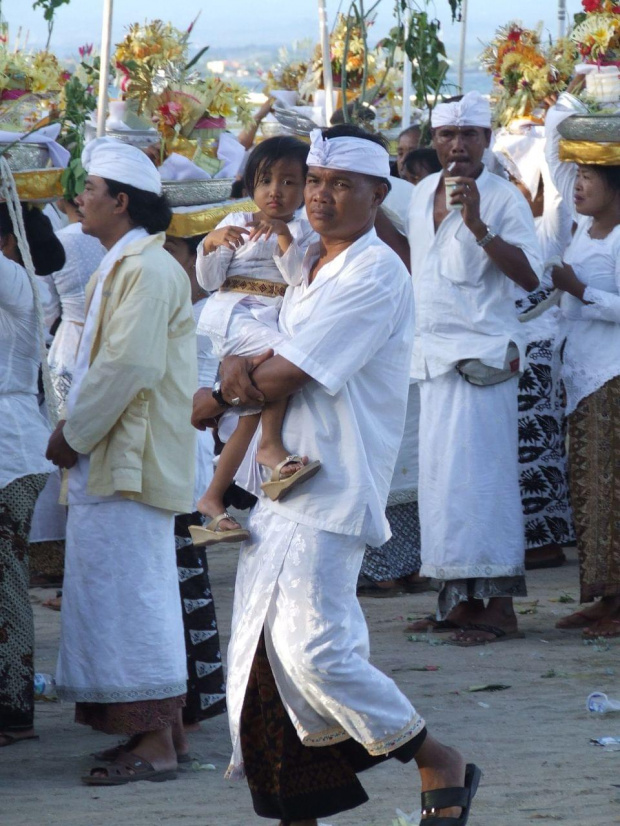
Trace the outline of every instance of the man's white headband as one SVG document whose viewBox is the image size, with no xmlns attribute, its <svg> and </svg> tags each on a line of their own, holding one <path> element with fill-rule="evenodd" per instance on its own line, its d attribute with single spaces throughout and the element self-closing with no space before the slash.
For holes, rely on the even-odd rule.
<svg viewBox="0 0 620 826">
<path fill-rule="evenodd" d="M 162 183 L 158 170 L 148 156 L 138 148 L 111 137 L 100 137 L 87 144 L 82 153 L 82 165 L 88 174 L 132 186 L 138 189 L 160 195 L 162 191 Z"/>
<path fill-rule="evenodd" d="M 466 94 L 460 101 L 456 102 L 438 104 L 433 110 L 431 120 L 431 127 L 436 128 L 446 126 L 491 128 L 491 109 L 489 101 L 478 92 L 474 91 Z"/>
<path fill-rule="evenodd" d="M 320 129 L 315 129 L 310 133 L 311 141 L 310 150 L 307 159 L 307 165 L 352 172 L 383 178 L 390 178 L 389 154 L 382 146 L 372 141 L 362 138 L 346 136 L 328 139 L 324 139 Z"/>
</svg>

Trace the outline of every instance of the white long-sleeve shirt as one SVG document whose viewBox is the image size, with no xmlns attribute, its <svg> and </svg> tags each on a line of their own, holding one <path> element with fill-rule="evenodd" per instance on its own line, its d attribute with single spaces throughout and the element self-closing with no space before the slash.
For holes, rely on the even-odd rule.
<svg viewBox="0 0 620 826">
<path fill-rule="evenodd" d="M 564 261 L 572 267 L 580 281 L 587 285 L 583 297 L 587 304 L 565 292 L 560 303 L 563 316 L 562 332 L 566 337 L 563 359 L 562 375 L 567 393 L 567 414 L 572 413 L 582 399 L 596 391 L 608 381 L 620 374 L 620 225 L 616 226 L 604 239 L 592 239 L 589 234 L 593 221 L 592 217 L 577 214 L 574 208 L 574 187 L 576 176 L 576 164 L 559 161 L 559 136 L 557 129 L 558 123 L 575 113 L 558 105 L 549 110 L 546 120 L 547 136 L 546 155 L 553 179 L 566 204 L 571 207 L 577 226 L 574 236 L 564 256 Z"/>
</svg>

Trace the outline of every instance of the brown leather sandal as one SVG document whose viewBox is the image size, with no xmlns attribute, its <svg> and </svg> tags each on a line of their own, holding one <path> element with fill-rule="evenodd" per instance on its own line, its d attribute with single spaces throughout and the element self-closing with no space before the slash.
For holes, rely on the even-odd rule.
<svg viewBox="0 0 620 826">
<path fill-rule="evenodd" d="M 147 761 L 136 754 L 127 752 L 120 755 L 117 760 L 105 767 L 96 767 L 91 770 L 90 774 L 82 777 L 82 782 L 90 786 L 117 786 L 144 780 L 154 782 L 160 782 L 177 779 L 177 769 L 163 770 L 157 770 Z M 102 776 L 100 772 L 106 772 Z"/>
</svg>

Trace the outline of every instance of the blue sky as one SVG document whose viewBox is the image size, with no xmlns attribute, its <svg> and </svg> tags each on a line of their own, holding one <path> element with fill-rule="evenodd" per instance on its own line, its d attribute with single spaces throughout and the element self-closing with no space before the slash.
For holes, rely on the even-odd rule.
<svg viewBox="0 0 620 826">
<path fill-rule="evenodd" d="M 186 0 L 177 6 L 183 12 L 175 13 L 175 5 L 168 0 L 116 0 L 114 31 L 114 40 L 121 39 L 125 26 L 134 21 L 157 17 L 174 22 L 180 28 L 185 27 L 198 12 L 203 10 L 193 38 L 195 46 L 209 44 L 215 47 L 235 47 L 249 45 L 291 44 L 295 40 L 310 36 L 318 40 L 316 0 Z M 541 19 L 554 36 L 557 30 L 557 3 L 553 0 L 521 0 L 518 4 L 511 0 L 469 0 L 468 51 L 475 54 L 478 50 L 478 41 L 490 38 L 496 27 L 513 19 L 517 7 L 518 17 L 524 24 L 534 26 Z M 75 51 L 84 42 L 100 42 L 101 0 L 71 0 L 70 4 L 59 9 L 51 47 L 63 56 Z M 32 11 L 31 0 L 2 0 L 2 14 L 9 23 L 13 41 L 19 27 L 30 32 L 30 44 L 36 47 L 45 44 L 46 28 L 40 10 Z M 435 0 L 436 15 L 444 22 L 443 36 L 453 53 L 459 37 L 459 26 L 450 22 L 448 0 Z M 393 24 L 392 10 L 395 0 L 381 0 L 374 39 L 379 39 Z M 569 19 L 580 9 L 580 0 L 567 0 Z M 339 0 L 326 0 L 329 15 L 332 20 L 339 6 Z M 342 0 L 342 7 L 347 8 L 348 0 Z"/>
</svg>

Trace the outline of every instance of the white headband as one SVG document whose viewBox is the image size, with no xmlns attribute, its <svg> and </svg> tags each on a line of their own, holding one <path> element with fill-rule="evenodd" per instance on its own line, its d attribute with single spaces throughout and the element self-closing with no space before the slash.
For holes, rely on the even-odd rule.
<svg viewBox="0 0 620 826">
<path fill-rule="evenodd" d="M 477 91 L 466 93 L 460 101 L 449 103 L 438 104 L 433 110 L 430 125 L 434 128 L 446 126 L 491 128 L 491 109 L 489 101 Z"/>
<path fill-rule="evenodd" d="M 390 178 L 389 153 L 380 145 L 367 139 L 347 136 L 328 139 L 323 138 L 321 129 L 313 129 L 310 135 L 312 141 L 307 159 L 307 165 L 353 172 L 383 178 Z"/>
<path fill-rule="evenodd" d="M 146 154 L 139 149 L 115 138 L 102 137 L 94 140 L 87 144 L 82 153 L 82 165 L 88 174 L 104 178 L 134 187 L 140 190 L 160 195 L 162 191 L 162 182 L 157 168 Z"/>
</svg>

